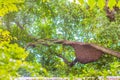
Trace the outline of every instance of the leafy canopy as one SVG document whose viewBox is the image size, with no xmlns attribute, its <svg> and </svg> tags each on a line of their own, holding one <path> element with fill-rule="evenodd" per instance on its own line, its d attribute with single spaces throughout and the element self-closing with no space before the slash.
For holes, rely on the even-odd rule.
<svg viewBox="0 0 120 80">
<path fill-rule="evenodd" d="M 96 7 L 96 6 L 100 8 L 101 10 L 104 9 L 105 6 L 109 7 L 111 11 L 113 8 L 114 6 L 115 8 L 115 6 L 120 8 L 120 0 L 78 0 L 79 2 L 82 6 L 84 3 L 87 3 L 91 10 L 92 9 Z M 78 1 L 76 0 L 74 0 L 76 1 Z"/>
<path fill-rule="evenodd" d="M 6 14 L 10 12 L 18 11 L 18 4 L 20 4 L 24 2 L 24 0 L 0 0 L 0 16 L 4 16 Z"/>
<path fill-rule="evenodd" d="M 28 54 L 29 53 L 25 52 L 25 50 L 17 45 L 18 44 L 11 44 L 10 42 L 13 38 L 8 31 L 0 29 L 0 57 L 1 55 L 0 60 L 0 79 L 8 79 L 12 76 L 18 76 L 17 72 L 16 72 L 19 68 L 20 66 L 24 65 L 23 62 L 27 56 Z"/>
</svg>

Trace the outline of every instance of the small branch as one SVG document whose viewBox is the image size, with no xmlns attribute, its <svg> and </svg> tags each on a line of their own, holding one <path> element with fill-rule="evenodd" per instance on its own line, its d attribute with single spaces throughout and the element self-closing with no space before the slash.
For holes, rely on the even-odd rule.
<svg viewBox="0 0 120 80">
<path fill-rule="evenodd" d="M 70 63 L 66 58 L 61 55 L 63 54 L 59 54 L 51 50 L 50 49 L 50 53 L 55 53 L 56 56 L 63 59 L 64 63 L 68 65 L 69 67 Z"/>
<path fill-rule="evenodd" d="M 21 26 L 19 22 L 15 21 L 16 25 L 22 30 L 25 30 L 23 26 Z M 37 38 L 30 35 L 30 34 L 26 34 L 29 35 L 27 36 L 36 41 L 39 40 Z"/>
<path fill-rule="evenodd" d="M 62 58 L 65 63 L 69 66 L 72 67 L 78 62 L 77 58 L 75 58 L 75 60 L 71 62 L 70 62 L 64 57 L 60 54 L 56 56 L 58 56 L 58 57 Z"/>
<path fill-rule="evenodd" d="M 58 56 L 58 57 L 62 58 L 64 62 L 68 65 L 70 65 L 70 62 L 64 57 L 60 54 L 56 56 Z"/>
<path fill-rule="evenodd" d="M 24 27 L 20 25 L 20 23 L 16 21 L 15 20 L 16 25 L 22 30 L 24 30 Z"/>
<path fill-rule="evenodd" d="M 69 66 L 71 67 L 75 65 L 78 61 L 76 57 L 75 60 L 71 62 Z"/>
</svg>

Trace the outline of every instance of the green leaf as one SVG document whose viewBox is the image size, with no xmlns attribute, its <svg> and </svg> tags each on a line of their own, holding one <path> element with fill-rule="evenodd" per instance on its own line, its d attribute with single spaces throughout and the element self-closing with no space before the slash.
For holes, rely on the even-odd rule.
<svg viewBox="0 0 120 80">
<path fill-rule="evenodd" d="M 82 6 L 83 3 L 84 5 L 84 0 L 78 0 Z"/>
<path fill-rule="evenodd" d="M 93 9 L 94 8 L 96 4 L 96 0 L 88 0 L 88 4 L 90 7 L 90 9 Z"/>
<path fill-rule="evenodd" d="M 109 0 L 108 2 L 108 6 L 110 9 L 111 11 L 113 8 L 116 4 L 116 0 Z"/>
<path fill-rule="evenodd" d="M 118 6 L 120 9 L 120 0 L 119 0 L 117 4 L 117 8 Z"/>
<path fill-rule="evenodd" d="M 101 9 L 103 9 L 105 5 L 105 0 L 98 0 L 97 2 L 97 6 Z"/>
</svg>

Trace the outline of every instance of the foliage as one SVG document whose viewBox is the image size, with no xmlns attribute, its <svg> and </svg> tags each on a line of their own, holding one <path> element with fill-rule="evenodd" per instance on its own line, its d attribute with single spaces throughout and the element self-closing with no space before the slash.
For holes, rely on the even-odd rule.
<svg viewBox="0 0 120 80">
<path fill-rule="evenodd" d="M 4 80 L 3 79 L 7 80 L 5 79 L 9 79 L 11 78 L 12 80 L 12 77 L 20 76 L 20 74 L 19 70 L 23 71 L 20 69 L 28 70 L 30 71 L 25 74 L 26 76 L 29 72 L 29 75 L 33 76 L 36 75 L 38 75 L 33 72 L 34 69 L 37 69 L 37 71 L 34 72 L 38 73 L 37 72 L 42 75 L 42 74 L 46 75 L 45 74 L 47 75 L 47 73 L 45 69 L 43 68 L 42 67 L 40 64 L 36 64 L 34 67 L 34 64 L 27 62 L 25 60 L 28 55 L 28 52 L 27 52 L 22 48 L 17 45 L 19 44 L 13 43 L 15 44 L 11 44 L 10 41 L 15 37 L 10 36 L 10 33 L 9 32 L 5 30 L 5 31 L 1 29 L 0 30 L 0 54 L 1 52 L 0 57 L 1 55 L 0 60 L 0 71 L 1 69 L 0 74 L 0 79 Z M 39 69 L 41 70 L 38 71 L 38 69 Z M 23 75 L 22 73 L 21 75 Z"/>
<path fill-rule="evenodd" d="M 119 1 L 115 0 L 108 0 L 106 1 L 108 2 L 104 2 L 107 0 L 87 0 L 88 1 L 84 0 L 78 0 L 81 5 L 85 5 L 83 4 L 85 3 L 89 4 L 87 5 L 91 7 L 89 8 L 92 9 L 96 7 L 96 6 L 100 8 L 101 10 L 104 9 L 105 6 L 107 6 L 111 9 L 109 10 L 113 10 L 113 9 L 115 6 L 118 7 L 120 6 Z M 77 0 L 75 0 L 75 1 L 76 1 Z M 106 5 L 106 3 L 107 3 L 107 4 Z"/>
<path fill-rule="evenodd" d="M 29 53 L 25 52 L 25 50 L 17 45 L 18 44 L 10 44 L 11 39 L 13 39 L 10 35 L 10 33 L 9 32 L 5 30 L 5 31 L 1 29 L 0 30 L 0 54 L 1 52 L 0 57 L 1 55 L 0 60 L 0 79 L 8 79 L 12 76 L 18 76 L 18 74 L 16 72 L 22 64 L 23 65 L 24 65 L 23 62 L 27 56 L 28 54 Z"/>
<path fill-rule="evenodd" d="M 17 4 L 23 3 L 25 1 L 23 0 L 18 0 L 20 1 L 16 0 L 8 0 L 10 1 L 6 0 L 0 0 L 0 16 L 4 16 L 6 14 L 10 12 L 17 11 L 18 11 Z"/>
</svg>

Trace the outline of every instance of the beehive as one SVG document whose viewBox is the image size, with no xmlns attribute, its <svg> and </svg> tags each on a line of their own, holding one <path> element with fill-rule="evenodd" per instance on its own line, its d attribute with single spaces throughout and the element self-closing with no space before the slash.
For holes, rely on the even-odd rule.
<svg viewBox="0 0 120 80">
<path fill-rule="evenodd" d="M 89 44 L 86 44 L 78 42 L 71 42 L 67 43 L 66 41 L 66 45 L 69 45 L 73 47 L 75 51 L 76 57 L 79 62 L 84 64 L 96 61 L 97 60 L 101 57 L 104 52 L 101 51 L 93 47 Z"/>
</svg>

